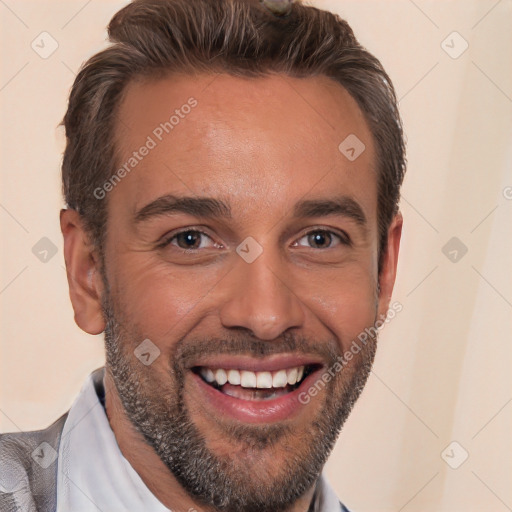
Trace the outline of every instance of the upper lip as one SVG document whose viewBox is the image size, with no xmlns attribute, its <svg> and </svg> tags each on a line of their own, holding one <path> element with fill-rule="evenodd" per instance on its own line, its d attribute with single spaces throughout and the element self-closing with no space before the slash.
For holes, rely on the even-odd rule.
<svg viewBox="0 0 512 512">
<path fill-rule="evenodd" d="M 317 357 L 308 355 L 281 354 L 283 355 L 269 356 L 258 359 L 252 356 L 229 356 L 223 355 L 213 356 L 196 361 L 191 367 L 205 367 L 213 369 L 232 369 L 250 371 L 254 372 L 273 371 L 311 365 L 323 365 L 323 361 Z"/>
</svg>

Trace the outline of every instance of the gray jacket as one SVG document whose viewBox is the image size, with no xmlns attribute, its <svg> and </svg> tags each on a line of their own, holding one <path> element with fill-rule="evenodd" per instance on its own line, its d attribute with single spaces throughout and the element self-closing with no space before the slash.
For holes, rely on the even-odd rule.
<svg viewBox="0 0 512 512">
<path fill-rule="evenodd" d="M 48 459 L 42 462 L 38 460 L 42 452 L 41 443 L 47 442 L 54 450 L 58 452 L 61 435 L 67 415 L 66 412 L 48 428 L 37 431 L 0 434 L 0 512 L 55 512 L 56 505 L 57 459 L 48 464 Z"/>
</svg>

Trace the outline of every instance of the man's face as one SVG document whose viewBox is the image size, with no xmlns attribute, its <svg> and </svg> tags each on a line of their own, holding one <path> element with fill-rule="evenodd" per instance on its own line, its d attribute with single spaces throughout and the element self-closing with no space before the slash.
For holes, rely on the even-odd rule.
<svg viewBox="0 0 512 512">
<path fill-rule="evenodd" d="M 175 76 L 128 86 L 119 112 L 116 132 L 119 168 L 138 150 L 140 159 L 108 195 L 108 216 L 105 252 L 105 297 L 107 364 L 128 417 L 184 487 L 194 496 L 223 510 L 281 510 L 314 483 L 353 404 L 366 381 L 377 341 L 372 340 L 308 401 L 298 399 L 326 373 L 360 333 L 386 311 L 389 299 L 378 298 L 378 272 L 377 189 L 374 142 L 359 107 L 342 87 L 324 77 L 301 79 L 279 76 L 245 79 L 223 75 Z M 365 145 L 365 150 L 352 162 L 337 147 L 352 133 Z M 178 108 L 172 129 L 161 127 Z M 150 148 L 142 158 L 139 148 L 145 145 Z"/>
</svg>

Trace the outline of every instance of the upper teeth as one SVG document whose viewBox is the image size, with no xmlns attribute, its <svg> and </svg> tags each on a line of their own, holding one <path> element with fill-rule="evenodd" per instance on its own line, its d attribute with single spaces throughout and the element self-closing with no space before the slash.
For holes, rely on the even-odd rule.
<svg viewBox="0 0 512 512">
<path fill-rule="evenodd" d="M 304 366 L 270 372 L 268 371 L 256 372 L 231 369 L 227 370 L 223 369 L 213 369 L 202 367 L 200 370 L 201 375 L 207 382 L 211 383 L 215 382 L 221 386 L 228 382 L 233 385 L 239 385 L 245 388 L 260 388 L 264 389 L 275 388 L 282 388 L 300 382 L 304 374 Z"/>
</svg>

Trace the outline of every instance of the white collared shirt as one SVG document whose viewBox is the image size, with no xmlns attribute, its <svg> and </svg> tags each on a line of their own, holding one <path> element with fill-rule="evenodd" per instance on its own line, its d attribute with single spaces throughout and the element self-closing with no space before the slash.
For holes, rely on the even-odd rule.
<svg viewBox="0 0 512 512">
<path fill-rule="evenodd" d="M 154 496 L 120 450 L 98 394 L 103 388 L 104 368 L 100 368 L 89 375 L 68 413 L 62 433 L 58 455 L 57 512 L 170 512 L 167 508 Z M 340 512 L 339 500 L 323 474 L 320 479 L 315 512 Z"/>
</svg>

